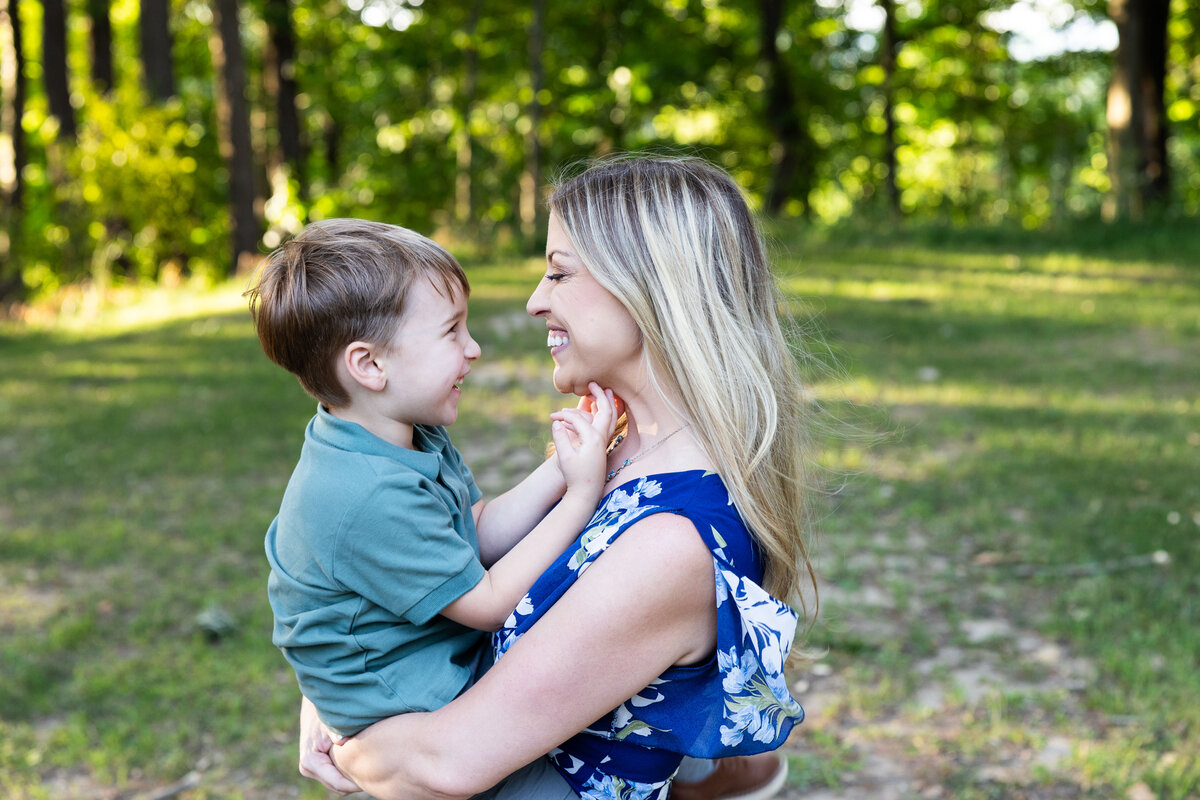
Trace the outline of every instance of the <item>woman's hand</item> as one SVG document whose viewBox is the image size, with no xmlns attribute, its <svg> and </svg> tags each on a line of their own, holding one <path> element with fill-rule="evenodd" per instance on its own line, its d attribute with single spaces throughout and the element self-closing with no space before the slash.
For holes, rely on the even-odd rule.
<svg viewBox="0 0 1200 800">
<path fill-rule="evenodd" d="M 575 409 L 563 409 L 551 415 L 553 422 L 552 430 L 559 467 L 567 484 L 568 492 L 572 487 L 587 488 L 600 492 L 604 484 L 607 450 L 617 417 L 613 393 L 593 382 L 588 384 L 592 394 L 587 398 L 587 406 L 591 411 L 584 410 L 584 401 Z"/>
<path fill-rule="evenodd" d="M 335 742 L 329 731 L 319 719 L 315 706 L 306 697 L 302 699 L 300 720 L 299 771 L 305 777 L 316 780 L 332 791 L 344 795 L 360 791 L 359 786 L 345 776 L 334 764 L 330 754 Z"/>
</svg>

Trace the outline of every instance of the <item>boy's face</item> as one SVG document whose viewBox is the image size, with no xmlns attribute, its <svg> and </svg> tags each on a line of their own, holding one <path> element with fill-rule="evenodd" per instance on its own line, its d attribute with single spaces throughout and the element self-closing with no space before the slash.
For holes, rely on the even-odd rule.
<svg viewBox="0 0 1200 800">
<path fill-rule="evenodd" d="M 427 278 L 414 281 L 405 302 L 406 308 L 401 322 L 388 348 L 378 359 L 388 375 L 386 391 L 389 414 L 395 421 L 410 425 L 450 425 L 456 421 L 462 381 L 470 371 L 470 363 L 481 355 L 481 348 L 468 331 L 466 322 L 467 310 L 464 293 L 460 290 L 449 296 L 442 295 Z"/>
</svg>

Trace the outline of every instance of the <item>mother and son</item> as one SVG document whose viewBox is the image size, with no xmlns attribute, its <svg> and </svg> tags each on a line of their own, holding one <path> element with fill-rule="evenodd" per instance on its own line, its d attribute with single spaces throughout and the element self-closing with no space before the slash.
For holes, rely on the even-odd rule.
<svg viewBox="0 0 1200 800">
<path fill-rule="evenodd" d="M 269 256 L 248 296 L 266 355 L 293 373 L 320 403 L 266 544 L 275 641 L 295 671 L 301 690 L 301 772 L 344 794 L 361 788 L 377 798 L 765 798 L 780 790 L 787 766 L 775 753 L 804 712 L 790 694 L 783 671 L 797 627 L 802 581 L 816 589 L 806 547 L 811 458 L 800 381 L 777 311 L 778 296 L 760 232 L 740 190 L 726 173 L 698 159 L 628 158 L 604 160 L 557 187 L 550 199 L 545 273 L 526 308 L 546 325 L 555 387 L 582 400 L 551 415 L 555 453 L 516 487 L 486 503 L 445 429 L 456 420 L 463 383 L 481 351 L 467 329 L 468 278 L 450 254 L 429 240 L 396 226 L 352 220 L 317 222 Z"/>
</svg>

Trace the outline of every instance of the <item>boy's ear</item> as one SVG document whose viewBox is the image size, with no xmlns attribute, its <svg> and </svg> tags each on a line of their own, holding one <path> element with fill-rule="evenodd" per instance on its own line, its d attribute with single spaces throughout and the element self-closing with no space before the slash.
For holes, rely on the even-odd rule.
<svg viewBox="0 0 1200 800">
<path fill-rule="evenodd" d="M 387 377 L 383 369 L 376 361 L 377 351 L 375 346 L 367 342 L 361 341 L 356 341 L 349 344 L 343 351 L 341 359 L 343 365 L 351 379 L 366 389 L 373 391 L 381 391 L 386 387 Z"/>
</svg>

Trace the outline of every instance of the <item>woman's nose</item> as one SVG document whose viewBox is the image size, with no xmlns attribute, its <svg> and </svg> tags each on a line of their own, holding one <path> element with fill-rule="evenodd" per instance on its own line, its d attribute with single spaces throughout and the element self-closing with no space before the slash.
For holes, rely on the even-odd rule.
<svg viewBox="0 0 1200 800">
<path fill-rule="evenodd" d="M 526 309 L 528 314 L 535 317 L 547 312 L 544 296 L 545 281 L 540 281 L 527 302 Z"/>
</svg>

